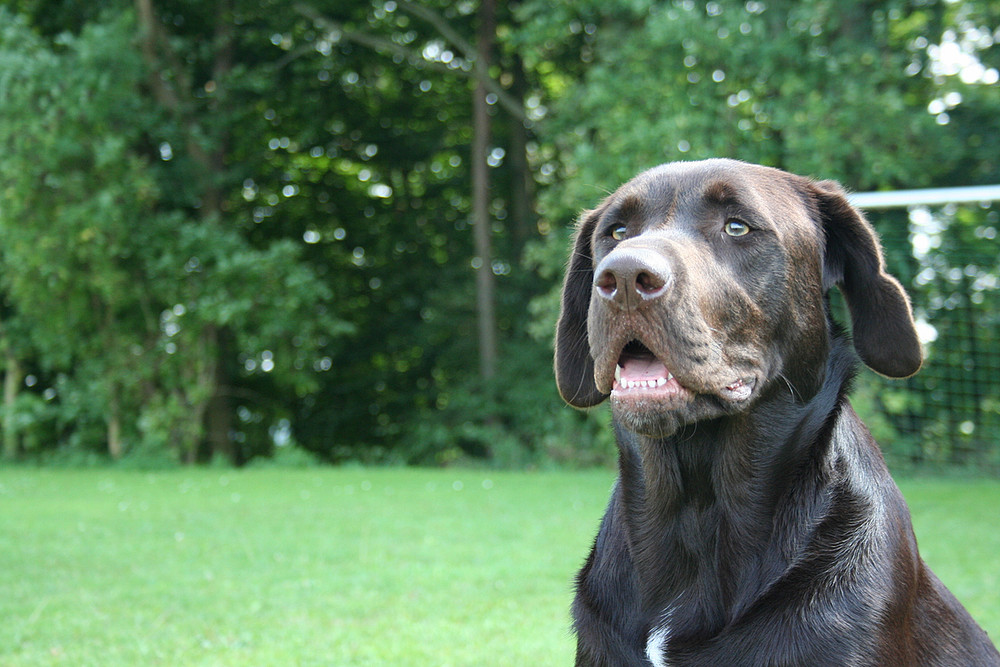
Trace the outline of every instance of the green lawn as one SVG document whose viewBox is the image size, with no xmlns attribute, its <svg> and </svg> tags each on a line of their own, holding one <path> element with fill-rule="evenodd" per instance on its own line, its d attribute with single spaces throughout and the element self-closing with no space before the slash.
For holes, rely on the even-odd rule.
<svg viewBox="0 0 1000 667">
<path fill-rule="evenodd" d="M 573 660 L 568 615 L 573 573 L 584 558 L 609 492 L 612 476 L 607 471 L 525 473 L 455 470 L 341 469 L 227 471 L 207 469 L 147 473 L 118 470 L 65 471 L 15 468 L 0 473 L 0 665 L 566 665 Z M 924 557 L 994 637 L 1000 637 L 1000 536 L 994 525 L 1000 503 L 1000 481 L 918 480 L 904 483 Z"/>
</svg>

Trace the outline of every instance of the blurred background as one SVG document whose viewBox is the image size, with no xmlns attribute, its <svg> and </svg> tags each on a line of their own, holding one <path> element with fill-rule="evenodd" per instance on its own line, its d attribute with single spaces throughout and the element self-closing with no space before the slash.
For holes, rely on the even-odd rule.
<svg viewBox="0 0 1000 667">
<path fill-rule="evenodd" d="M 615 458 L 605 410 L 579 413 L 560 401 L 551 376 L 551 348 L 560 278 L 575 217 L 637 171 L 667 161 L 729 156 L 841 182 L 855 192 L 1000 184 L 1000 3 L 996 0 L 768 1 L 334 0 L 133 0 L 14 0 L 0 3 L 0 433 L 3 459 L 71 465 L 116 460 L 135 465 L 343 462 L 524 467 L 604 465 Z M 923 371 L 911 380 L 889 382 L 865 371 L 853 399 L 896 468 L 957 468 L 1000 473 L 1000 204 L 983 202 L 870 210 L 891 267 L 911 294 L 928 358 Z"/>
</svg>

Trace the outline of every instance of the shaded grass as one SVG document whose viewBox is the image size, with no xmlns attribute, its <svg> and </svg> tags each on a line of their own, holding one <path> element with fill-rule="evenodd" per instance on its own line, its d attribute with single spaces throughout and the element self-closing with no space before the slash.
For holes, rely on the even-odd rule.
<svg viewBox="0 0 1000 667">
<path fill-rule="evenodd" d="M 188 470 L 149 473 L 114 470 L 67 471 L 0 469 L 0 646 L 0 665 L 559 665 L 572 663 L 573 646 L 568 617 L 572 577 L 585 556 L 608 496 L 613 474 L 606 471 L 536 473 L 379 469 L 256 470 L 250 471 Z M 1000 503 L 998 481 L 918 480 L 904 482 L 924 557 L 995 639 L 1000 633 L 1000 536 L 993 525 Z"/>
</svg>

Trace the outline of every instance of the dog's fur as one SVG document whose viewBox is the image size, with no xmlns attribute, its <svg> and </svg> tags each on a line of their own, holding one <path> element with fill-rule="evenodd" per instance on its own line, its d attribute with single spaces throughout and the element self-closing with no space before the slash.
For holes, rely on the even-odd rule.
<svg viewBox="0 0 1000 667">
<path fill-rule="evenodd" d="M 898 282 L 886 273 L 876 234 L 835 182 L 816 182 L 777 170 L 728 160 L 668 164 L 638 175 L 581 218 L 565 281 L 557 333 L 555 370 L 560 393 L 572 406 L 589 407 L 610 397 L 619 455 L 619 477 L 590 555 L 578 576 L 573 612 L 578 640 L 576 665 L 737 666 L 1000 665 L 1000 657 L 983 631 L 920 559 L 906 504 L 891 479 L 875 442 L 846 399 L 858 357 L 883 376 L 905 377 L 919 370 L 921 353 L 907 297 Z M 826 293 L 836 284 L 844 295 L 851 317 L 854 343 L 830 317 Z"/>
</svg>

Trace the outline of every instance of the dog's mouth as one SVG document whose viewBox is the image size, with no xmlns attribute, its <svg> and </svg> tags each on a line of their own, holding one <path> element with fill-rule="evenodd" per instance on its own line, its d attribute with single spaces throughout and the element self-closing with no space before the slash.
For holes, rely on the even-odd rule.
<svg viewBox="0 0 1000 667">
<path fill-rule="evenodd" d="M 636 395 L 640 394 L 664 396 L 678 395 L 686 391 L 663 362 L 659 359 L 640 341 L 632 340 L 623 348 L 616 365 L 612 390 L 612 396 Z"/>
<path fill-rule="evenodd" d="M 683 385 L 659 356 L 655 354 L 640 340 L 634 339 L 625 344 L 616 362 L 610 396 L 620 404 L 651 407 L 658 404 L 661 409 L 687 402 L 700 394 L 714 395 L 726 404 L 737 405 L 743 403 L 749 399 L 756 385 L 756 378 L 749 376 L 731 379 L 723 387 L 710 382 L 689 386 Z"/>
</svg>

